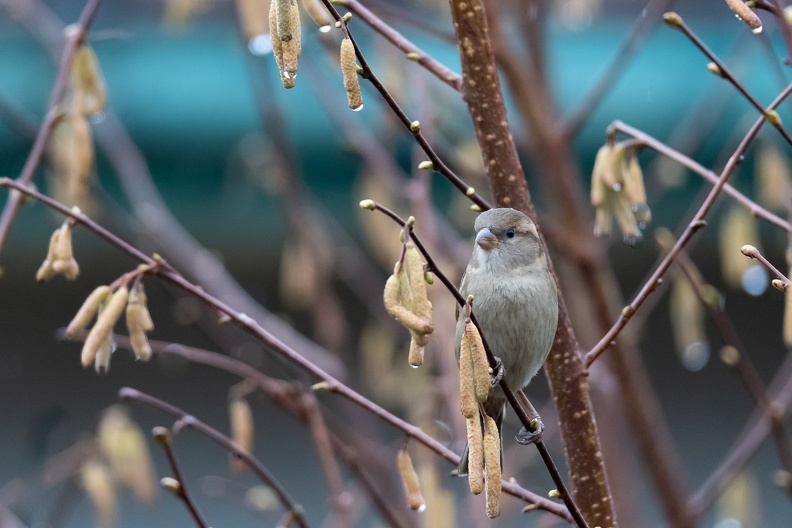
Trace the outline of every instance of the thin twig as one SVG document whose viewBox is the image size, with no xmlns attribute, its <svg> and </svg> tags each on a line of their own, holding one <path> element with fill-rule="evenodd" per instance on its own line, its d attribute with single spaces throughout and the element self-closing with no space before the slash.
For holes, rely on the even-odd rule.
<svg viewBox="0 0 792 528">
<path fill-rule="evenodd" d="M 356 55 L 361 67 L 361 76 L 372 84 L 399 120 L 410 132 L 427 155 L 433 165 L 433 169 L 442 175 L 459 190 L 483 210 L 487 210 L 491 208 L 487 201 L 475 192 L 474 188 L 465 183 L 455 172 L 450 169 L 434 150 L 421 131 L 406 114 L 374 73 L 363 55 L 347 25 L 346 21 L 339 14 L 332 4 L 330 0 L 321 0 L 334 19 L 340 23 L 345 35 L 352 41 Z"/>
<path fill-rule="evenodd" d="M 173 491 L 177 497 L 182 501 L 197 525 L 202 528 L 208 528 L 208 525 L 201 514 L 191 496 L 187 488 L 186 483 L 177 461 L 171 445 L 172 441 L 171 434 L 169 430 L 163 427 L 154 427 L 153 434 L 157 441 L 164 451 L 175 480 L 179 483 L 178 489 Z"/>
<path fill-rule="evenodd" d="M 753 125 L 730 158 L 721 173 L 717 182 L 704 201 L 696 214 L 668 254 L 659 265 L 632 301 L 623 310 L 616 322 L 600 341 L 585 355 L 585 365 L 589 366 L 609 347 L 611 343 L 626 325 L 632 316 L 659 284 L 660 279 L 671 265 L 678 254 L 697 231 L 706 225 L 705 218 L 743 154 L 757 134 L 766 120 L 762 115 Z M 786 98 L 792 90 L 791 83 L 781 93 L 767 109 L 772 110 Z"/>
<path fill-rule="evenodd" d="M 70 26 L 66 36 L 66 40 L 61 57 L 58 71 L 48 104 L 48 109 L 43 122 L 39 128 L 32 147 L 23 167 L 18 180 L 21 184 L 27 186 L 32 183 L 37 169 L 45 152 L 48 140 L 61 116 L 61 111 L 60 107 L 66 95 L 72 64 L 75 54 L 83 42 L 102 0 L 88 0 L 76 24 Z M 4 246 L 14 220 L 21 204 L 21 194 L 12 194 L 8 199 L 0 217 L 0 252 Z"/>
<path fill-rule="evenodd" d="M 744 97 L 748 102 L 765 116 L 772 108 L 765 109 L 732 74 L 725 65 L 704 43 L 680 18 L 678 24 L 671 25 L 671 27 L 680 31 L 708 58 L 718 67 L 720 75 L 734 86 Z M 768 119 L 772 126 L 777 129 L 784 139 L 792 146 L 792 139 L 779 121 Z"/>
<path fill-rule="evenodd" d="M 282 486 L 263 464 L 235 442 L 215 429 L 195 417 L 176 407 L 155 397 L 129 387 L 124 387 L 119 390 L 119 398 L 123 400 L 131 400 L 146 404 L 163 412 L 177 419 L 174 431 L 187 427 L 194 429 L 244 461 L 263 483 L 271 488 L 275 493 L 279 501 L 287 511 L 302 512 L 302 508 L 293 500 Z M 307 528 L 307 523 L 303 515 L 299 514 L 296 519 L 301 528 Z"/>
<path fill-rule="evenodd" d="M 456 91 L 460 91 L 461 83 L 461 76 L 454 72 L 428 54 L 363 5 L 358 0 L 340 0 L 335 3 L 346 8 L 397 48 L 406 54 L 409 59 L 417 63 Z"/>
<path fill-rule="evenodd" d="M 618 120 L 610 124 L 614 131 L 623 133 L 632 136 L 642 144 L 679 163 L 699 175 L 712 184 L 717 184 L 719 176 L 695 161 L 646 133 Z M 732 197 L 740 204 L 748 209 L 752 215 L 780 228 L 788 232 L 792 232 L 792 224 L 764 208 L 743 194 L 727 182 L 723 186 L 723 193 Z"/>
<path fill-rule="evenodd" d="M 741 251 L 745 256 L 758 261 L 779 280 L 785 285 L 789 283 L 789 278 L 787 277 L 762 255 L 756 247 L 751 245 L 743 245 Z"/>
</svg>

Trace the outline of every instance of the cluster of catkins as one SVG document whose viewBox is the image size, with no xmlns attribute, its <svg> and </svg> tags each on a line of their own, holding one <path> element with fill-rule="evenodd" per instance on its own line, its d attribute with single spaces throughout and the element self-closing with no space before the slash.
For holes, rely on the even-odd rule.
<svg viewBox="0 0 792 528">
<path fill-rule="evenodd" d="M 126 285 L 122 285 L 113 292 L 109 286 L 99 286 L 88 296 L 67 328 L 66 338 L 76 338 L 96 316 L 96 321 L 85 339 L 81 356 L 81 362 L 85 368 L 93 363 L 97 372 L 104 373 L 109 369 L 110 358 L 113 351 L 112 330 L 124 311 L 126 312 L 126 324 L 129 332 L 130 342 L 136 359 L 146 361 L 151 358 L 152 351 L 146 334 L 153 330 L 154 326 L 147 307 L 147 301 L 141 280 L 137 280 L 130 291 Z"/>
<path fill-rule="evenodd" d="M 491 372 L 482 340 L 478 329 L 471 321 L 467 321 L 461 341 L 459 362 L 460 370 L 460 386 L 461 412 L 465 416 L 469 451 L 468 474 L 470 491 L 474 494 L 479 494 L 485 491 L 486 511 L 489 518 L 499 517 L 501 508 L 501 491 L 500 439 L 496 422 L 484 412 L 480 412 L 480 403 L 486 402 L 492 387 L 490 380 Z M 482 432 L 482 416 L 484 424 Z"/>
<path fill-rule="evenodd" d="M 48 280 L 56 275 L 62 275 L 69 280 L 75 280 L 79 274 L 79 266 L 74 258 L 73 254 L 71 230 L 71 221 L 67 220 L 62 226 L 54 231 L 51 237 L 48 252 L 46 257 L 36 274 L 36 280 L 40 282 Z"/>
<path fill-rule="evenodd" d="M 428 277 L 422 257 L 413 243 L 408 241 L 405 245 L 402 258 L 396 263 L 393 274 L 387 280 L 384 292 L 384 304 L 387 311 L 410 331 L 411 339 L 408 361 L 411 366 L 418 367 L 423 363 L 425 347 L 428 343 L 428 337 L 434 330 L 432 318 L 432 305 L 428 298 L 426 286 Z"/>
<path fill-rule="evenodd" d="M 597 153 L 592 173 L 591 192 L 591 203 L 596 212 L 594 233 L 597 237 L 610 234 L 612 220 L 615 219 L 627 243 L 633 244 L 642 238 L 641 228 L 651 221 L 651 212 L 647 205 L 642 172 L 636 156 L 636 146 L 622 142 L 615 143 L 608 141 Z"/>
</svg>

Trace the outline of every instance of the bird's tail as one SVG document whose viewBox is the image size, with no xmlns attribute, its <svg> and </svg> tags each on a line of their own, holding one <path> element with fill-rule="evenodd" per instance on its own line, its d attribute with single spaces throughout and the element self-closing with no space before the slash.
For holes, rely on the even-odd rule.
<svg viewBox="0 0 792 528">
<path fill-rule="evenodd" d="M 500 451 L 501 455 L 500 464 L 503 469 L 503 441 L 502 428 L 505 415 L 505 399 L 490 398 L 482 404 L 486 414 L 495 420 L 500 438 L 501 446 Z M 466 442 L 457 471 L 457 475 L 461 477 L 468 475 L 469 447 Z"/>
</svg>

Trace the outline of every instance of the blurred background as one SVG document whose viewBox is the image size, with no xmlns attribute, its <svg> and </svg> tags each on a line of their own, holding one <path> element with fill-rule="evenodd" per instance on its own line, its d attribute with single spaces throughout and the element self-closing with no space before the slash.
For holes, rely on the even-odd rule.
<svg viewBox="0 0 792 528">
<path fill-rule="evenodd" d="M 107 86 L 108 108 L 90 119 L 96 155 L 88 192 L 76 198 L 58 183 L 57 155 L 50 150 L 35 180 L 39 190 L 78 205 L 105 226 L 146 252 L 162 254 L 178 271 L 248 315 L 363 394 L 461 452 L 453 383 L 445 383 L 454 368 L 451 338 L 453 300 L 433 285 L 437 332 L 421 370 L 407 368 L 407 332 L 390 321 L 381 306 L 381 289 L 399 253 L 399 226 L 357 206 L 370 197 L 418 218 L 417 228 L 456 282 L 469 257 L 474 214 L 465 198 L 439 176 L 414 169 L 425 158 L 371 86 L 363 82 L 364 109 L 349 111 L 337 62 L 338 31 L 321 32 L 304 16 L 300 72 L 295 89 L 283 90 L 268 44 L 230 0 L 104 1 L 88 34 Z M 94 435 L 103 411 L 118 402 L 117 389 L 128 385 L 171 402 L 222 431 L 228 431 L 228 397 L 238 378 L 165 352 L 145 364 L 120 347 L 106 376 L 79 366 L 79 344 L 61 341 L 60 333 L 92 288 L 112 282 L 138 262 L 78 227 L 73 236 L 81 274 L 74 283 L 58 277 L 41 284 L 34 279 L 52 232 L 63 220 L 38 203 L 23 207 L 0 254 L 0 502 L 26 526 L 90 526 L 94 510 L 72 475 L 52 476 L 52 456 Z M 758 114 L 731 85 L 707 71 L 707 59 L 679 33 L 664 26 L 655 11 L 674 8 L 764 106 L 791 80 L 783 40 L 771 15 L 760 11 L 765 30 L 755 36 L 720 0 L 664 2 L 561 0 L 516 3 L 537 12 L 549 89 L 561 120 L 576 115 L 604 74 L 613 81 L 574 131 L 574 154 L 586 189 L 598 148 L 605 142 L 607 125 L 617 118 L 669 144 L 717 173 Z M 757 407 L 732 370 L 717 359 L 722 339 L 682 293 L 669 297 L 664 287 L 630 324 L 679 457 L 684 485 L 692 495 L 719 464 Z M 770 384 L 788 353 L 782 339 L 784 294 L 768 287 L 769 274 L 738 253 L 744 243 L 754 244 L 783 272 L 788 235 L 721 198 L 690 252 L 705 281 L 714 286 L 763 383 Z M 0 176 L 18 177 L 46 108 L 63 44 L 63 25 L 77 21 L 84 2 L 0 0 Z M 486 195 L 486 185 L 469 117 L 460 96 L 354 18 L 350 25 L 375 73 L 453 169 Z M 465 483 L 447 476 L 452 468 L 415 443 L 410 449 L 429 485 L 426 513 L 410 513 L 402 506 L 394 459 L 404 435 L 321 392 L 327 423 L 342 430 L 352 423 L 379 448 L 385 473 L 370 467 L 409 525 L 441 526 L 431 510 L 444 497 L 446 526 L 554 526 L 558 520 L 541 513 L 521 514 L 517 500 L 506 498 L 501 520 L 482 524 L 483 500 L 468 498 Z M 624 297 L 631 298 L 657 262 L 656 228 L 681 232 L 711 187 L 699 177 L 647 149 L 639 154 L 653 219 L 634 248 L 623 243 L 618 230 L 602 241 Z M 311 436 L 304 427 L 259 392 L 248 395 L 256 423 L 255 452 L 303 507 L 312 526 L 332 525 L 330 500 Z M 149 306 L 156 328 L 151 339 L 222 352 L 276 377 L 312 383 L 240 331 L 216 324 L 216 315 L 173 287 L 146 279 Z M 214 526 L 276 525 L 280 511 L 250 501 L 253 476 L 228 473 L 228 455 L 191 430 L 176 438 L 175 451 L 202 512 Z M 702 518 L 701 525 L 722 528 L 788 526 L 792 513 L 789 494 L 773 483 L 781 464 L 769 440 Z M 783 218 L 789 217 L 789 145 L 766 126 L 731 179 L 734 186 Z M 453 71 L 460 69 L 447 2 L 393 2 L 374 0 L 363 4 Z M 606 461 L 613 469 L 623 526 L 667 526 L 635 449 L 606 448 Z M 155 505 L 143 506 L 119 487 L 117 526 L 191 525 L 182 504 L 161 491 Z M 523 486 L 544 496 L 553 486 L 534 450 L 507 444 L 506 468 Z M 527 393 L 545 418 L 547 444 L 562 467 L 563 454 L 545 376 L 539 375 Z M 357 526 L 384 525 L 350 478 Z M 128 411 L 144 432 L 173 421 L 153 409 L 133 404 Z M 598 362 L 591 378 L 594 393 L 609 394 L 614 379 Z M 532 191 L 543 178 L 532 154 L 525 148 L 526 176 Z M 572 314 L 589 309 L 572 284 L 564 292 Z M 150 442 L 157 478 L 170 474 L 163 454 Z M 554 216 L 542 191 L 532 193 L 541 218 Z M 597 413 L 621 413 L 606 397 L 594 395 Z M 510 117 L 521 149 L 530 135 L 519 118 Z M 591 348 L 602 335 L 581 327 L 581 346 Z M 504 37 L 518 50 L 525 44 L 507 22 Z M 619 52 L 624 70 L 605 74 Z M 789 122 L 788 104 L 780 105 L 781 119 Z M 0 526 L 18 526 L 4 513 Z M 518 426 L 507 424 L 507 441 Z"/>
</svg>

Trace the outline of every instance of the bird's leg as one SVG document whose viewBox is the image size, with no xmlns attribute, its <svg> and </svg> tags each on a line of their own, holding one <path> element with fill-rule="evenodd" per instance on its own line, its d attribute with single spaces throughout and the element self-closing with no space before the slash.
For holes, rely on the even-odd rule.
<svg viewBox="0 0 792 528">
<path fill-rule="evenodd" d="M 544 426 L 540 416 L 521 389 L 516 394 L 527 411 L 528 416 L 531 421 L 531 430 L 524 427 L 520 430 L 516 437 L 517 442 L 523 445 L 526 445 L 534 443 L 540 440 L 543 434 Z"/>
<path fill-rule="evenodd" d="M 504 376 L 505 372 L 502 361 L 499 356 L 494 356 L 495 362 L 496 362 L 495 367 L 492 368 L 492 374 L 490 378 L 490 382 L 492 387 L 493 388 L 499 385 Z"/>
</svg>

